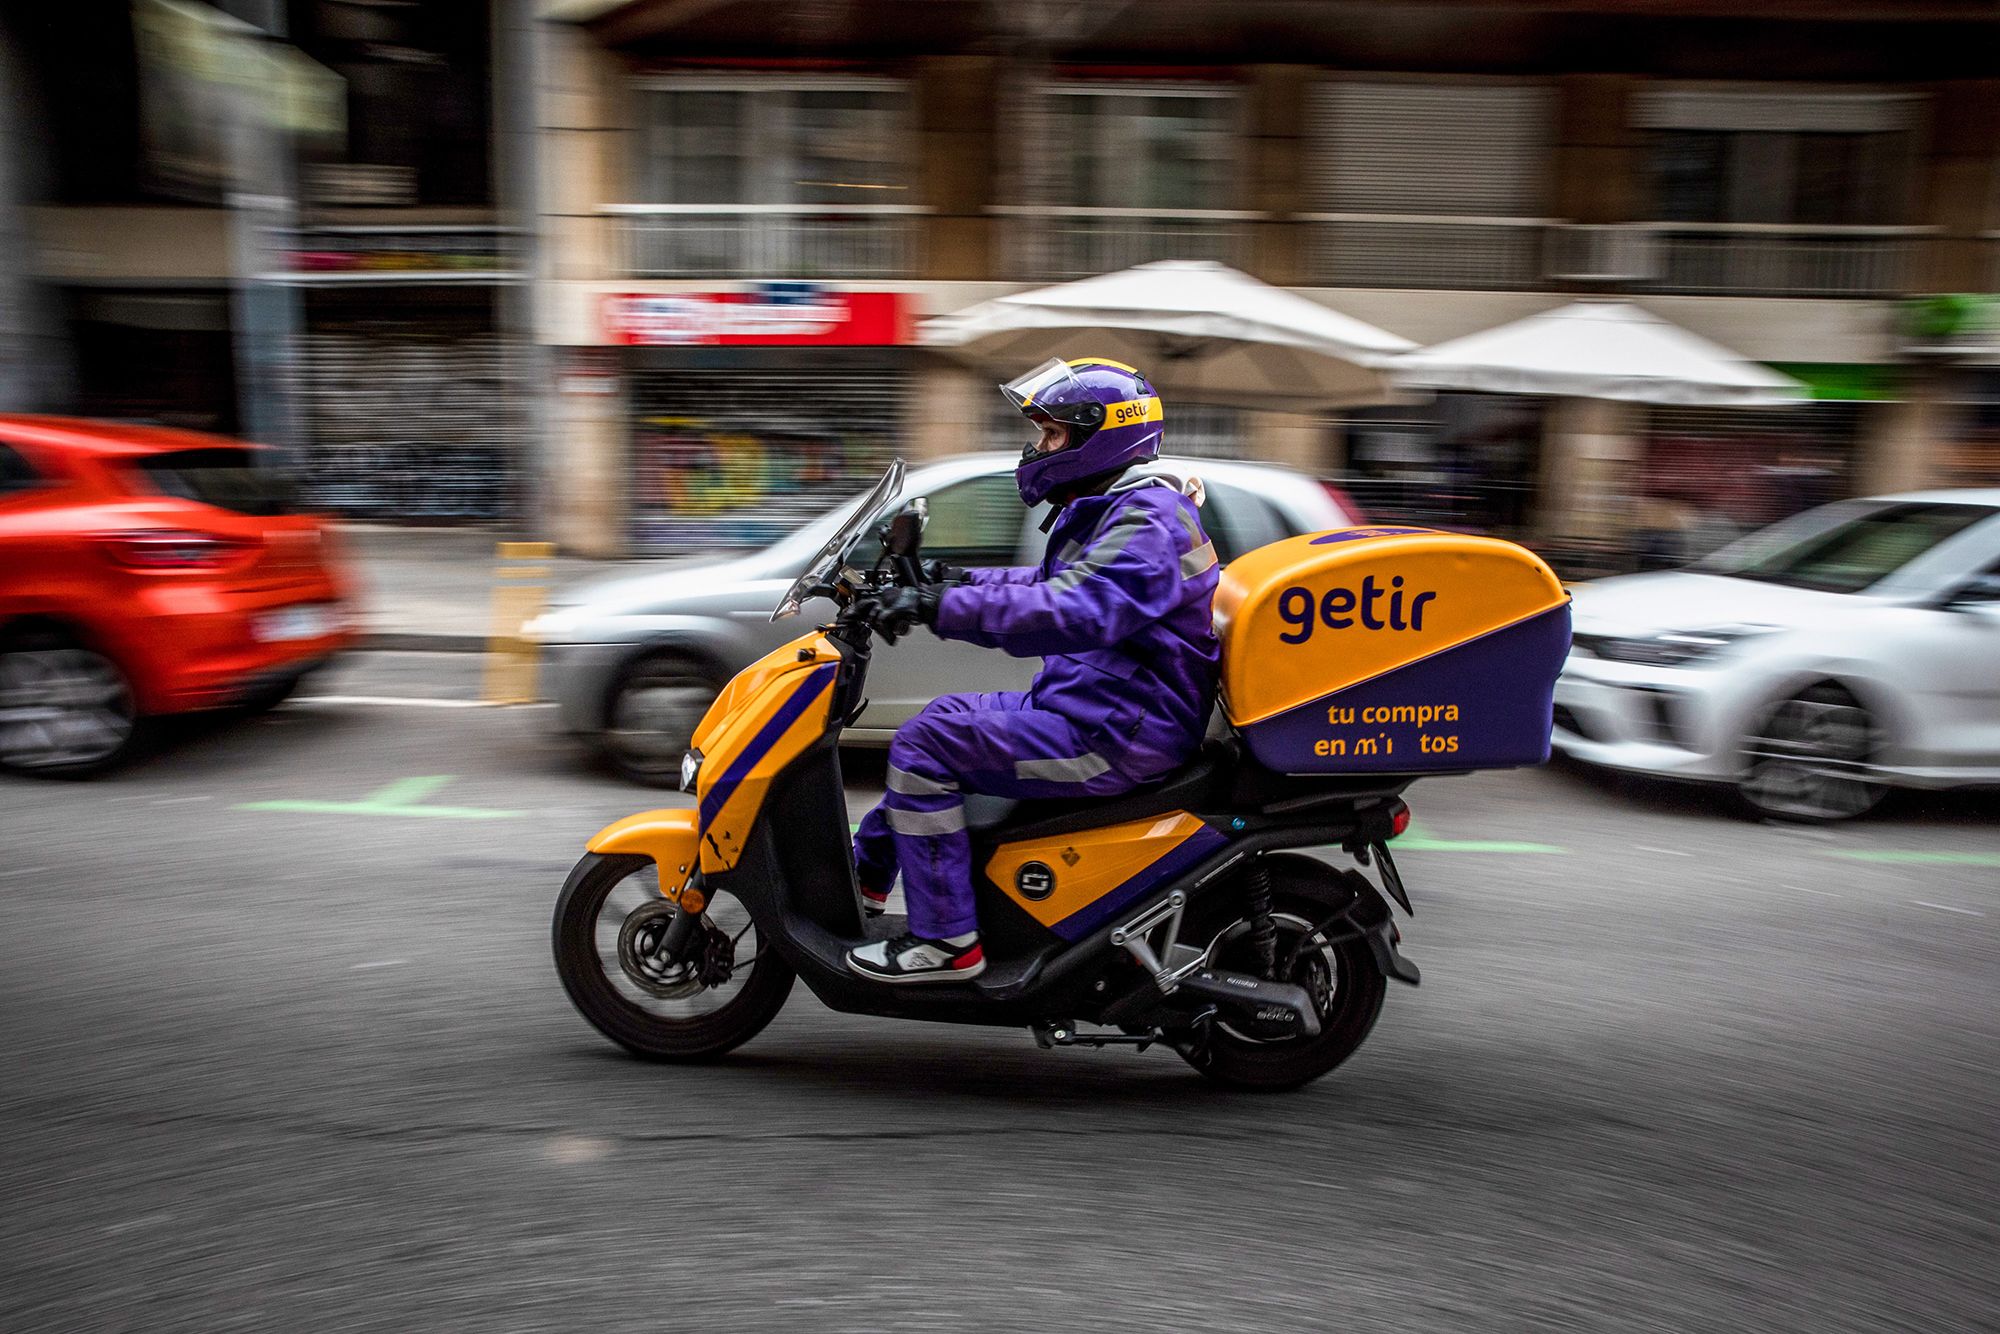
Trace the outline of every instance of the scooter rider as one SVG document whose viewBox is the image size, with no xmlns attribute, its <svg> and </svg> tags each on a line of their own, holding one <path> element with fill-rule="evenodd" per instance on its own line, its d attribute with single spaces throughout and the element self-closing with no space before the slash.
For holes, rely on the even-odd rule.
<svg viewBox="0 0 2000 1334">
<path fill-rule="evenodd" d="M 939 635 L 1046 660 L 1028 693 L 946 694 L 897 730 L 890 747 L 886 797 L 861 823 L 854 847 L 862 893 L 875 906 L 885 900 L 900 866 L 909 910 L 909 934 L 849 950 L 847 967 L 865 977 L 896 983 L 964 981 L 983 972 L 963 792 L 1033 799 L 1113 795 L 1157 779 L 1183 764 L 1198 747 L 1213 703 L 1220 653 L 1210 616 L 1218 559 L 1199 522 L 1200 484 L 1132 469 L 1157 458 L 1163 434 L 1161 400 L 1143 374 L 1121 362 L 1053 359 L 1000 389 L 1041 433 L 1024 451 L 1015 476 L 1025 504 L 1052 502 L 1047 553 L 1039 566 L 964 570 L 956 582 L 892 590 L 869 613 L 873 624 L 890 642 L 920 621 Z"/>
</svg>

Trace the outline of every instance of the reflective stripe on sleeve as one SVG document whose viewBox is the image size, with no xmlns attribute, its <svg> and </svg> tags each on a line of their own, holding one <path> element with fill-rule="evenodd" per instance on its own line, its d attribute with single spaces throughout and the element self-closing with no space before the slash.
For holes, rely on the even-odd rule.
<svg viewBox="0 0 2000 1334">
<path fill-rule="evenodd" d="M 892 831 L 903 835 L 922 836 L 939 835 L 962 831 L 967 828 L 967 819 L 963 805 L 954 805 L 938 811 L 916 811 L 890 807 L 884 808 L 887 821 Z"/>
<path fill-rule="evenodd" d="M 1109 771 L 1112 766 L 1098 753 L 1087 753 L 1076 757 L 1020 760 L 1015 763 L 1015 772 L 1018 779 L 1054 782 L 1085 782 Z"/>
<path fill-rule="evenodd" d="M 948 795 L 959 790 L 956 782 L 940 781 L 890 765 L 887 771 L 886 785 L 889 790 L 903 795 L 920 796 L 935 796 Z"/>
<path fill-rule="evenodd" d="M 1217 555 L 1212 542 L 1205 542 L 1201 545 L 1183 555 L 1180 560 L 1180 567 L 1184 578 L 1195 578 L 1217 565 Z"/>
</svg>

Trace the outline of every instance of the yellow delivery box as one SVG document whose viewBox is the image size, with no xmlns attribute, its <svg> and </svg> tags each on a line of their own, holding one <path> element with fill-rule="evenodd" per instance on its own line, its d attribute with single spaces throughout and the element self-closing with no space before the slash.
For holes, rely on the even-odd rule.
<svg viewBox="0 0 2000 1334">
<path fill-rule="evenodd" d="M 1222 643 L 1222 696 L 1227 717 L 1260 764 L 1289 774 L 1454 771 L 1540 763 L 1548 757 L 1554 682 L 1570 646 L 1569 597 L 1547 565 L 1529 550 L 1502 540 L 1415 528 L 1361 527 L 1291 538 L 1247 553 L 1225 568 L 1215 599 L 1216 624 Z"/>
</svg>

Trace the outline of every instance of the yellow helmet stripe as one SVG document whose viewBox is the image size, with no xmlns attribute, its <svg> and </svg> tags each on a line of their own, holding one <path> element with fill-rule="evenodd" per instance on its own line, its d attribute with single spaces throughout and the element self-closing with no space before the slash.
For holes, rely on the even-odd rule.
<svg viewBox="0 0 2000 1334">
<path fill-rule="evenodd" d="M 1148 397 L 1107 405 L 1104 425 L 1107 428 L 1162 421 L 1164 416 L 1163 401 L 1157 397 Z"/>
</svg>

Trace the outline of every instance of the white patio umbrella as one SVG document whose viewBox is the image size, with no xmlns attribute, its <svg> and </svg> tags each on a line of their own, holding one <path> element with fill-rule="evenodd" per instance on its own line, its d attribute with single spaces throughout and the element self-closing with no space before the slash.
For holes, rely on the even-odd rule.
<svg viewBox="0 0 2000 1334">
<path fill-rule="evenodd" d="M 1612 301 L 1583 301 L 1429 347 L 1398 359 L 1395 381 L 1406 388 L 1463 390 L 1695 406 L 1775 407 L 1805 400 L 1810 392 L 1803 384 L 1631 304 Z"/>
<path fill-rule="evenodd" d="M 1297 410 L 1388 402 L 1394 397 L 1384 369 L 1415 345 L 1406 339 L 1210 261 L 1161 261 L 1078 281 L 1009 295 L 924 322 L 920 342 L 968 360 L 1015 369 L 1051 357 L 1100 356 L 1137 365 L 1166 394 L 1205 402 Z"/>
</svg>

